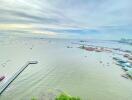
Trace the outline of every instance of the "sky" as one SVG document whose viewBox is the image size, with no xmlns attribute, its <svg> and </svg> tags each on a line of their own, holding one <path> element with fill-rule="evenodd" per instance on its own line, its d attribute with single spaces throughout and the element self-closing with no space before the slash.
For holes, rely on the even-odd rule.
<svg viewBox="0 0 132 100">
<path fill-rule="evenodd" d="M 110 39 L 114 39 L 127 38 L 132 39 L 132 0 L 0 0 L 0 35 L 13 36 L 39 36 L 51 38 L 68 38 L 89 39 L 105 39 L 103 40 Z"/>
</svg>

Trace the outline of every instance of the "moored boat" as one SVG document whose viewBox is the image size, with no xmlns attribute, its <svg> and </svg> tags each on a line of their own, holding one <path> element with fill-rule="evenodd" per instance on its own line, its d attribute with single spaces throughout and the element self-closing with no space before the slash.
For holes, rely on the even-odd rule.
<svg viewBox="0 0 132 100">
<path fill-rule="evenodd" d="M 5 77 L 6 76 L 1 76 L 0 79 L 1 82 Z"/>
</svg>

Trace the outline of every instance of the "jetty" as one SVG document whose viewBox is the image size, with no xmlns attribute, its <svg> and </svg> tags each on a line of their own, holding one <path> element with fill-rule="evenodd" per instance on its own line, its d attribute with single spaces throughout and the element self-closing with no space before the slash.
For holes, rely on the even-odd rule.
<svg viewBox="0 0 132 100">
<path fill-rule="evenodd" d="M 29 62 L 25 62 L 27 63 L 19 69 L 7 82 L 0 87 L 0 95 L 4 92 L 9 85 L 21 74 L 30 64 L 37 64 L 39 62 L 35 61 L 27 61 Z"/>
</svg>

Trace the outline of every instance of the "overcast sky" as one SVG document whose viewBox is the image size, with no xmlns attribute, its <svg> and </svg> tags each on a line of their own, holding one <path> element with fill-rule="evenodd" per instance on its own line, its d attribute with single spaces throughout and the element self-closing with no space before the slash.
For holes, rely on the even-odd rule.
<svg viewBox="0 0 132 100">
<path fill-rule="evenodd" d="M 75 38 L 96 39 L 113 39 L 128 38 L 132 38 L 132 0 L 0 0 L 0 35 L 17 35 L 21 36 L 30 35 L 35 35 L 54 38 Z"/>
</svg>

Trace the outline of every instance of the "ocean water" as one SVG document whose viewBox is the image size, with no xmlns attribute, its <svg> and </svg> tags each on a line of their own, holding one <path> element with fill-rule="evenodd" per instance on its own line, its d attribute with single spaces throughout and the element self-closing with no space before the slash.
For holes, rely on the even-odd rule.
<svg viewBox="0 0 132 100">
<path fill-rule="evenodd" d="M 115 64 L 112 58 L 114 56 L 120 56 L 111 54 L 113 53 L 99 52 L 101 53 L 94 52 L 90 52 L 77 48 L 81 45 L 73 43 L 79 43 L 79 40 L 73 40 L 55 39 L 33 38 L 0 38 L 0 75 L 4 75 L 6 76 L 5 80 L 0 83 L 0 87 L 17 71 L 28 61 L 33 60 L 40 62 L 35 65 L 31 65 L 26 68 L 11 84 L 3 93 L 0 97 L 0 100 L 30 100 L 33 96 L 41 100 L 53 100 L 56 95 L 62 92 L 68 93 L 74 96 L 78 96 L 82 98 L 82 100 L 132 100 L 132 80 L 121 77 L 121 75 L 126 73 L 119 67 Z M 132 47 L 129 45 L 120 44 L 115 42 L 107 41 L 90 41 L 84 44 L 88 44 L 100 46 L 106 46 L 111 48 L 116 47 L 122 48 L 126 50 L 132 50 Z M 73 48 L 67 48 L 67 46 L 71 46 Z M 104 63 L 100 63 L 101 60 Z"/>
</svg>

